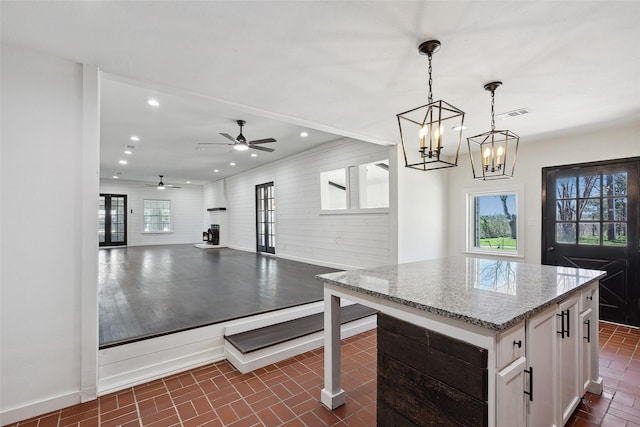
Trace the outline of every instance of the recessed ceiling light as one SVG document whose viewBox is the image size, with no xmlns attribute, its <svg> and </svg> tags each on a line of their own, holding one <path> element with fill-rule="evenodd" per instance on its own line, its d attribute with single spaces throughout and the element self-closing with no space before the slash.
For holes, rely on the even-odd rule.
<svg viewBox="0 0 640 427">
<path fill-rule="evenodd" d="M 138 141 L 141 139 L 138 136 L 134 135 L 132 135 L 129 139 L 132 141 Z"/>
<path fill-rule="evenodd" d="M 195 149 L 198 151 L 205 151 L 208 149 L 205 147 L 196 147 Z"/>
<path fill-rule="evenodd" d="M 190 181 L 186 181 L 187 184 L 190 184 L 192 182 Z"/>
<path fill-rule="evenodd" d="M 234 166 L 237 164 L 234 162 L 229 163 L 230 166 Z"/>
<path fill-rule="evenodd" d="M 257 154 L 256 153 L 252 153 L 251 156 L 252 157 L 257 157 Z"/>
<path fill-rule="evenodd" d="M 308 135 L 309 134 L 305 131 L 304 131 L 300 133 L 300 136 L 303 137 L 307 137 Z"/>
<path fill-rule="evenodd" d="M 122 159 L 123 160 L 119 160 L 119 163 L 124 165 L 128 163 L 126 160 Z"/>
<path fill-rule="evenodd" d="M 125 150 L 124 153 L 128 155 L 131 155 L 132 153 L 132 151 L 130 150 Z"/>
<path fill-rule="evenodd" d="M 216 169 L 215 168 L 214 173 L 218 173 L 219 171 L 220 170 Z"/>
<path fill-rule="evenodd" d="M 160 104 L 158 100 L 154 98 L 151 98 L 146 101 L 148 105 L 153 106 L 151 107 L 156 107 L 160 106 Z"/>
<path fill-rule="evenodd" d="M 452 130 L 457 131 L 466 129 L 469 126 L 463 125 L 460 125 L 452 127 Z"/>
<path fill-rule="evenodd" d="M 120 178 L 116 175 L 115 175 L 111 178 L 116 179 Z"/>
</svg>

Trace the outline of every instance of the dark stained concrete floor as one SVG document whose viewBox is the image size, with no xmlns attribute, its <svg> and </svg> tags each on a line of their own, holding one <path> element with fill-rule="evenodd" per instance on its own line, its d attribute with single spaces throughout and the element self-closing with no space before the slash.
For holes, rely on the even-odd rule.
<svg viewBox="0 0 640 427">
<path fill-rule="evenodd" d="M 138 247 L 99 249 L 99 341 L 102 348 L 257 314 L 322 300 L 323 290 L 321 282 L 315 279 L 315 275 L 335 271 L 334 269 L 257 254 L 224 248 L 203 250 L 190 245 L 163 245 Z"/>
</svg>

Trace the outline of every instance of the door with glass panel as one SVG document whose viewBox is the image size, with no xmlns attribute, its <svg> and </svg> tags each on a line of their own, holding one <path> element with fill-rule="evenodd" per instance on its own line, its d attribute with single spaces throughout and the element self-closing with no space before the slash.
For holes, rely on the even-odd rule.
<svg viewBox="0 0 640 427">
<path fill-rule="evenodd" d="M 256 185 L 256 214 L 257 236 L 257 251 L 275 254 L 275 208 L 274 185 L 273 181 L 265 184 Z"/>
<path fill-rule="evenodd" d="M 639 182 L 640 158 L 543 168 L 543 224 L 542 260 L 544 264 L 604 270 L 608 275 L 600 281 L 600 318 L 606 320 L 640 326 L 640 297 Z"/>
<path fill-rule="evenodd" d="M 105 194 L 100 194 L 99 200 L 98 221 L 99 246 L 119 246 L 127 244 L 126 236 L 127 224 L 127 217 L 126 213 L 127 199 L 127 195 Z"/>
</svg>

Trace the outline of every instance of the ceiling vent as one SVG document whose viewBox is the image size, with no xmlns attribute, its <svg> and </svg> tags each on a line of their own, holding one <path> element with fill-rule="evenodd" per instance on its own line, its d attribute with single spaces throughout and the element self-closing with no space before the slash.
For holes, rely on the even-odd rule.
<svg viewBox="0 0 640 427">
<path fill-rule="evenodd" d="M 526 114 L 530 113 L 529 112 L 526 108 L 521 108 L 519 109 L 503 113 L 496 115 L 496 118 L 503 120 L 511 119 L 512 118 Z"/>
</svg>

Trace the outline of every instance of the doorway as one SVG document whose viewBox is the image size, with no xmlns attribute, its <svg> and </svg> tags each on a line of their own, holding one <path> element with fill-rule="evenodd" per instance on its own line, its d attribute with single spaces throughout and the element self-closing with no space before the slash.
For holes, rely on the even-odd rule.
<svg viewBox="0 0 640 427">
<path fill-rule="evenodd" d="M 543 264 L 604 270 L 608 275 L 600 281 L 600 319 L 636 326 L 640 325 L 640 282 L 639 192 L 640 158 L 633 158 L 591 163 L 543 168 L 542 259 Z"/>
<path fill-rule="evenodd" d="M 256 185 L 256 219 L 257 241 L 257 251 L 265 253 L 275 254 L 275 209 L 274 186 L 274 182 L 272 182 Z"/>
<path fill-rule="evenodd" d="M 99 200 L 98 221 L 99 247 L 114 246 L 122 246 L 127 244 L 127 217 L 126 213 L 127 209 L 127 196 L 114 194 L 100 194 Z"/>
</svg>

